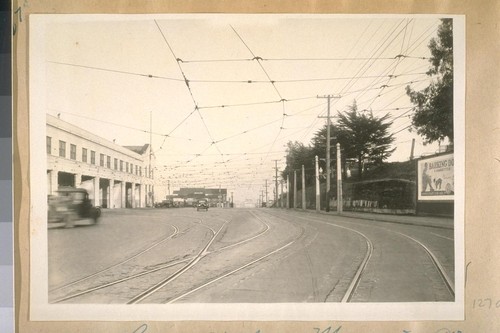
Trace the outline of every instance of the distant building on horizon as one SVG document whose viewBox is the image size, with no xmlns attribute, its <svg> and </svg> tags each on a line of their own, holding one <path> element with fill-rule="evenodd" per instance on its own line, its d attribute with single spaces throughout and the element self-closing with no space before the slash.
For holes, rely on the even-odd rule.
<svg viewBox="0 0 500 333">
<path fill-rule="evenodd" d="M 173 195 L 167 196 L 167 200 L 170 199 L 175 203 L 176 202 L 180 203 L 182 201 L 185 206 L 192 206 L 197 203 L 201 199 L 205 199 L 209 201 L 210 206 L 228 206 L 227 189 L 223 188 L 181 188 L 173 192 Z"/>
</svg>

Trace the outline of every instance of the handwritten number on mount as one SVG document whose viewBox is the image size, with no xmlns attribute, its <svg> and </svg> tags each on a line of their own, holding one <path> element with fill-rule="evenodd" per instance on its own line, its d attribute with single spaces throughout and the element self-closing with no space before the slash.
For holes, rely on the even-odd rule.
<svg viewBox="0 0 500 333">
<path fill-rule="evenodd" d="M 146 332 L 148 328 L 147 324 L 143 324 L 134 331 L 132 332 L 135 333 L 142 333 Z"/>
<path fill-rule="evenodd" d="M 325 329 L 321 330 L 323 329 L 317 328 L 313 328 L 313 331 L 314 329 L 316 333 L 339 333 L 342 326 L 340 326 L 334 330 L 333 331 L 331 326 L 330 326 Z"/>
<path fill-rule="evenodd" d="M 500 300 L 498 300 L 496 301 L 490 298 L 481 298 L 479 299 L 474 299 L 472 308 L 474 309 L 478 308 L 489 309 L 500 309 Z"/>
</svg>

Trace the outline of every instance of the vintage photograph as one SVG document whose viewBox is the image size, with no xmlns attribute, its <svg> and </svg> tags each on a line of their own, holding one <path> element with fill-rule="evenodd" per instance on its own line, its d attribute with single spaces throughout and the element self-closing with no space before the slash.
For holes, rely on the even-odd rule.
<svg viewBox="0 0 500 333">
<path fill-rule="evenodd" d="M 450 320 L 463 318 L 464 259 L 464 18 L 460 16 L 414 15 L 314 15 L 256 14 L 76 15 L 31 15 L 29 47 L 31 220 L 31 317 L 36 320 L 311 320 Z"/>
</svg>

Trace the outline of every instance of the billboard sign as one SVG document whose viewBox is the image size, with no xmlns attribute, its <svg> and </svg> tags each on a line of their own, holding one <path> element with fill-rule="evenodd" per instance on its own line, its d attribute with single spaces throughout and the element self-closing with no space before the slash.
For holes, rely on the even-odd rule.
<svg viewBox="0 0 500 333">
<path fill-rule="evenodd" d="M 417 170 L 418 184 L 417 182 L 418 198 L 419 201 L 454 201 L 454 156 L 452 152 L 451 154 L 445 154 L 422 159 L 417 162 Z"/>
</svg>

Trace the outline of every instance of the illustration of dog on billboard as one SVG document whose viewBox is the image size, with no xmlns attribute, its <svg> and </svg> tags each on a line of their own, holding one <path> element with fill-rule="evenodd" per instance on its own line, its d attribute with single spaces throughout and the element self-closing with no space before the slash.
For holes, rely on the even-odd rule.
<svg viewBox="0 0 500 333">
<path fill-rule="evenodd" d="M 450 195 L 454 194 L 453 181 L 453 172 L 449 170 L 452 169 L 452 164 L 450 167 L 450 163 L 444 163 L 441 161 L 437 162 L 427 163 L 428 162 L 423 163 L 423 167 L 421 173 L 421 194 L 425 196 L 429 196 Z"/>
</svg>

